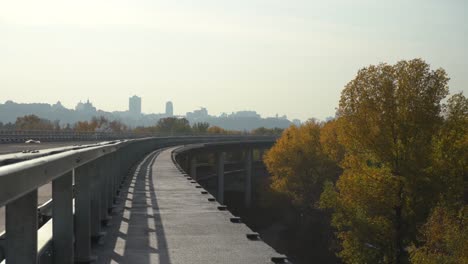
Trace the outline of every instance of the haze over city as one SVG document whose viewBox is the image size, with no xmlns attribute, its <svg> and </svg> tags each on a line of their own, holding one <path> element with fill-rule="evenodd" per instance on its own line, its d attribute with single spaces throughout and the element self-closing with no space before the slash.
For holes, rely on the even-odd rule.
<svg viewBox="0 0 468 264">
<path fill-rule="evenodd" d="M 341 90 L 360 68 L 381 62 L 394 63 L 400 59 L 423 58 L 434 68 L 442 67 L 449 73 L 451 93 L 467 91 L 468 77 L 468 24 L 466 19 L 467 1 L 460 0 L 446 1 L 347 1 L 343 0 L 323 1 L 292 1 L 251 0 L 247 1 L 6 1 L 0 2 L 0 102 L 11 100 L 22 103 L 39 102 L 53 104 L 59 100 L 68 108 L 73 108 L 77 102 L 90 98 L 98 109 L 110 111 L 126 110 L 128 97 L 136 93 L 145 99 L 142 111 L 147 114 L 163 112 L 164 103 L 171 99 L 176 105 L 175 114 L 183 114 L 203 106 L 215 115 L 248 109 L 255 110 L 263 116 L 287 115 L 291 119 L 325 118 L 334 114 Z"/>
</svg>

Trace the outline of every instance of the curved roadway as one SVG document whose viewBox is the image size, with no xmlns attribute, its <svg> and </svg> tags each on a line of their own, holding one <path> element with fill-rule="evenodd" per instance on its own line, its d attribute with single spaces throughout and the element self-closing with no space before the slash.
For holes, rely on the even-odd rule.
<svg viewBox="0 0 468 264">
<path fill-rule="evenodd" d="M 187 178 L 178 170 L 171 157 L 174 147 L 164 150 L 158 150 L 147 156 L 137 167 L 133 174 L 128 179 L 120 194 L 119 201 L 106 236 L 100 246 L 94 248 L 94 253 L 98 258 L 96 263 L 157 263 L 172 264 L 179 263 L 183 264 L 232 263 L 272 263 L 272 257 L 281 257 L 276 251 L 260 240 L 250 240 L 246 236 L 254 232 L 244 224 L 231 222 L 232 214 L 228 211 L 219 209 L 220 204 L 215 201 L 211 195 L 202 193 L 203 189 L 196 183 Z"/>
</svg>

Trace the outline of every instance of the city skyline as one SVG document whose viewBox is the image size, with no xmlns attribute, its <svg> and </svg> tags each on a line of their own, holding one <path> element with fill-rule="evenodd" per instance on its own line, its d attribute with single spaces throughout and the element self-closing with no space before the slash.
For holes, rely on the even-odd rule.
<svg viewBox="0 0 468 264">
<path fill-rule="evenodd" d="M 0 103 L 0 125 L 3 124 L 10 128 L 19 118 L 30 115 L 35 115 L 40 118 L 55 122 L 61 127 L 65 127 L 80 122 L 102 117 L 112 121 L 118 121 L 131 128 L 140 127 L 151 127 L 158 123 L 160 119 L 169 117 L 184 118 L 191 124 L 200 123 L 207 123 L 212 126 L 217 126 L 224 129 L 242 131 L 249 131 L 260 127 L 271 128 L 286 128 L 293 124 L 297 125 L 301 125 L 301 120 L 295 119 L 288 120 L 287 115 L 271 117 L 263 117 L 253 110 L 242 110 L 229 113 L 224 112 L 220 115 L 210 115 L 206 108 L 195 109 L 184 114 L 174 114 L 174 104 L 170 101 L 165 102 L 165 111 L 157 113 L 140 113 L 143 99 L 135 95 L 128 99 L 128 104 L 127 109 L 119 111 L 109 111 L 97 108 L 89 98 L 85 102 L 79 101 L 74 108 L 68 108 L 58 101 L 54 104 L 40 103 L 22 104 L 10 100 L 4 103 Z"/>
<path fill-rule="evenodd" d="M 89 104 L 96 112 L 100 111 L 111 112 L 126 112 L 133 115 L 136 113 L 131 111 L 129 99 L 136 97 L 140 99 L 139 105 L 142 109 L 145 104 L 143 98 L 137 95 L 132 96 L 127 98 L 127 104 L 125 108 L 121 109 L 111 110 L 98 107 L 94 102 L 90 96 L 85 100 L 80 100 L 76 102 L 74 106 L 67 106 L 60 100 L 51 103 L 47 102 L 22 102 L 11 100 L 7 100 L 3 102 L 0 101 L 0 105 L 8 102 L 12 102 L 16 104 L 47 104 L 52 106 L 59 105 L 69 110 L 75 110 L 79 111 L 84 105 Z M 285 118 L 292 120 L 299 120 L 302 122 L 306 121 L 309 119 L 303 120 L 296 118 L 289 118 L 286 114 L 282 113 L 277 113 L 271 116 L 263 115 L 254 109 L 235 109 L 231 111 L 223 111 L 218 114 L 210 114 L 210 116 L 219 117 L 225 114 L 233 114 L 241 112 L 253 112 L 257 114 L 262 118 L 276 118 L 280 117 Z M 151 115 L 155 114 L 160 115 L 168 114 L 167 109 L 168 103 L 175 105 L 174 101 L 165 101 L 162 105 L 162 110 L 159 112 L 147 112 L 141 111 L 141 115 Z M 179 113 L 175 111 L 169 116 L 178 116 L 185 117 L 189 114 L 200 111 L 207 111 L 208 108 L 203 106 L 199 106 L 184 113 Z M 330 118 L 334 116 L 330 116 L 321 121 L 326 121 L 327 118 Z M 173 109 L 178 109 L 173 106 L 172 105 Z"/>
</svg>

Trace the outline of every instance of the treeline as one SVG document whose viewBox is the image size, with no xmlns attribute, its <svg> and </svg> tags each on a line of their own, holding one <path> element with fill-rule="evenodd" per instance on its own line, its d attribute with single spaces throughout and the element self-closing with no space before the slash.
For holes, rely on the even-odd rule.
<svg viewBox="0 0 468 264">
<path fill-rule="evenodd" d="M 319 211 L 328 219 L 335 233 L 335 238 L 329 244 L 344 263 L 468 263 L 467 201 L 468 197 L 468 99 L 461 93 L 449 97 L 448 76 L 443 69 L 431 70 L 428 64 L 419 58 L 411 61 L 401 61 L 393 65 L 381 64 L 360 69 L 355 78 L 347 84 L 342 92 L 335 120 L 323 123 L 312 120 L 301 126 L 286 129 L 276 144 L 264 157 L 267 168 L 272 175 L 271 190 L 284 196 L 304 215 Z"/>
<path fill-rule="evenodd" d="M 217 126 L 211 126 L 206 122 L 199 122 L 191 125 L 187 119 L 170 117 L 160 119 L 154 126 L 130 128 L 117 120 L 111 121 L 102 116 L 94 117 L 89 121 L 79 121 L 71 125 L 67 123 L 65 126 L 61 126 L 59 121 L 52 121 L 41 118 L 35 115 L 27 115 L 22 117 L 18 117 L 15 123 L 10 123 L 4 124 L 0 122 L 0 130 L 21 130 L 26 131 L 30 130 L 53 131 L 95 132 L 126 132 L 140 134 L 157 134 L 172 135 L 195 134 L 244 134 L 248 133 L 256 135 L 280 135 L 283 130 L 278 128 L 271 129 L 262 127 L 247 132 L 245 131 L 227 130 Z"/>
</svg>

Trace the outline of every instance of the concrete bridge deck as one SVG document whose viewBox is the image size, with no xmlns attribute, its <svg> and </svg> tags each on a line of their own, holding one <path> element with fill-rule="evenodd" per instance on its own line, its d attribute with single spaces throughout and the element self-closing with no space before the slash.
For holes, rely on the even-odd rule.
<svg viewBox="0 0 468 264">
<path fill-rule="evenodd" d="M 254 232 L 244 224 L 231 222 L 232 214 L 228 211 L 219 209 L 220 204 L 215 201 L 209 201 L 208 198 L 214 198 L 209 194 L 202 194 L 203 188 L 197 188 L 197 184 L 190 181 L 178 170 L 171 157 L 173 148 L 164 150 L 159 150 L 145 157 L 125 183 L 120 194 L 119 199 L 109 226 L 105 230 L 106 234 L 99 245 L 93 247 L 93 252 L 97 258 L 97 263 L 137 263 L 145 264 L 154 263 L 175 264 L 179 263 L 183 264 L 240 263 L 274 263 L 275 257 L 282 257 L 276 251 L 260 240 L 250 240 L 246 236 Z"/>
</svg>

